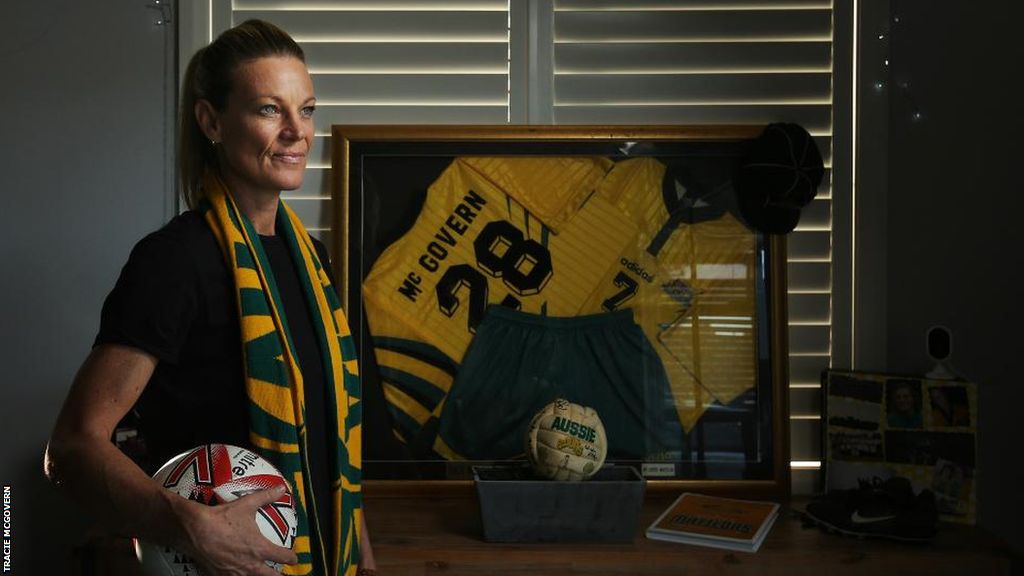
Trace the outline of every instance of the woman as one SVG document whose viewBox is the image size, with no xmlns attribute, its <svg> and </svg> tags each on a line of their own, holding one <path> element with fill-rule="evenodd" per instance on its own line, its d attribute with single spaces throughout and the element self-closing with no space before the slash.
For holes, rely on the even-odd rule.
<svg viewBox="0 0 1024 576">
<path fill-rule="evenodd" d="M 921 428 L 923 423 L 920 405 L 920 388 L 908 382 L 897 382 L 889 383 L 889 403 L 887 421 L 889 427 L 902 428 Z"/>
<path fill-rule="evenodd" d="M 248 21 L 226 32 L 192 58 L 185 76 L 180 133 L 179 173 L 189 210 L 137 244 L 104 306 L 97 342 L 77 375 L 49 443 L 45 465 L 48 476 L 117 531 L 174 547 L 192 557 L 207 575 L 276 574 L 265 561 L 295 565 L 288 572 L 330 575 L 374 572 L 375 566 L 361 511 L 358 373 L 348 328 L 327 274 L 329 264 L 323 245 L 312 239 L 280 199 L 281 191 L 299 188 L 314 135 L 315 96 L 301 48 L 283 31 L 266 22 Z M 292 482 L 301 521 L 294 551 L 274 545 L 260 535 L 254 521 L 256 510 L 281 495 L 270 490 L 253 494 L 212 508 L 168 493 L 109 441 L 116 424 L 131 411 L 136 413 L 155 466 L 196 445 L 215 442 L 249 446 L 272 461 Z"/>
</svg>

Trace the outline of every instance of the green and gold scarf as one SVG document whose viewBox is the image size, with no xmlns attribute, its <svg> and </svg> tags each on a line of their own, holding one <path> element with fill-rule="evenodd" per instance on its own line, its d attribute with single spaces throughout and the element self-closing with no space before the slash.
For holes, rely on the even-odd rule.
<svg viewBox="0 0 1024 576">
<path fill-rule="evenodd" d="M 279 229 L 290 250 L 303 291 L 323 358 L 326 389 L 334 410 L 328 410 L 328 430 L 337 430 L 334 440 L 335 464 L 331 486 L 332 501 L 329 509 L 312 499 L 313 489 L 308 464 L 303 379 L 269 262 L 251 222 L 240 212 L 220 178 L 208 173 L 203 182 L 206 197 L 199 208 L 218 240 L 234 278 L 240 315 L 246 389 L 249 402 L 249 439 L 255 449 L 275 465 L 291 481 L 295 494 L 299 522 L 294 548 L 300 563 L 284 567 L 284 574 L 319 574 L 326 569 L 328 575 L 353 576 L 358 567 L 361 518 L 361 412 L 358 368 L 351 334 L 339 301 L 306 230 L 290 208 L 280 200 L 277 214 Z M 329 513 L 335 539 L 333 543 L 314 542 L 309 528 L 313 517 L 323 518 Z"/>
</svg>

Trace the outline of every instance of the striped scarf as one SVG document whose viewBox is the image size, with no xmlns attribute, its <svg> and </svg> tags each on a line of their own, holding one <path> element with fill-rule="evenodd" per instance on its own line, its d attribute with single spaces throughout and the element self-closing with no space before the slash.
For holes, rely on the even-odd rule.
<svg viewBox="0 0 1024 576">
<path fill-rule="evenodd" d="M 337 410 L 328 410 L 328 430 L 337 430 L 335 441 L 327 440 L 335 449 L 330 510 L 312 499 L 313 489 L 307 453 L 303 380 L 271 268 L 251 222 L 240 212 L 219 177 L 207 173 L 203 183 L 206 198 L 199 207 L 220 245 L 234 278 L 240 315 L 246 391 L 248 396 L 249 439 L 255 449 L 275 465 L 290 480 L 297 499 L 298 525 L 294 548 L 300 562 L 284 568 L 284 574 L 316 574 L 354 576 L 358 567 L 361 518 L 361 411 L 357 362 L 350 330 L 336 294 L 320 262 L 308 233 L 290 208 L 280 200 L 277 217 L 282 234 L 290 250 L 311 316 L 324 364 L 325 383 L 330 402 Z M 323 518 L 329 512 L 335 538 L 333 543 L 314 542 L 309 528 L 313 517 Z"/>
</svg>

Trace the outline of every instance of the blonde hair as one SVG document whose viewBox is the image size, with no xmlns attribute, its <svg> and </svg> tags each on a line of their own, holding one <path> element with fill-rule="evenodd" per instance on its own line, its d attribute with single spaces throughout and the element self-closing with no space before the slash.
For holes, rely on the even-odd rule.
<svg viewBox="0 0 1024 576">
<path fill-rule="evenodd" d="M 183 82 L 179 124 L 178 169 L 183 199 L 189 208 L 196 208 L 203 196 L 201 181 L 206 169 L 218 169 L 217 154 L 213 143 L 207 140 L 195 116 L 195 104 L 200 99 L 208 101 L 218 112 L 225 107 L 232 87 L 231 83 L 237 68 L 244 63 L 258 58 L 274 56 L 290 56 L 305 62 L 304 52 L 288 34 L 273 24 L 259 20 L 249 20 L 222 33 L 212 43 L 196 52 L 188 64 Z"/>
</svg>

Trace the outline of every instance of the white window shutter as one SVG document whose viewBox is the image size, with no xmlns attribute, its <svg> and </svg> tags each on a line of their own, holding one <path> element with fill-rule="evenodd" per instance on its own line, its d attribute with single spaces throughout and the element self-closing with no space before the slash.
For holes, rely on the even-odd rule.
<svg viewBox="0 0 1024 576">
<path fill-rule="evenodd" d="M 826 161 L 826 177 L 814 202 L 804 210 L 799 227 L 788 238 L 791 442 L 795 492 L 811 488 L 819 453 L 819 373 L 831 364 L 833 307 L 832 162 L 835 12 L 832 0 L 385 0 L 197 0 L 182 12 L 192 13 L 187 33 L 195 46 L 182 46 L 183 57 L 228 27 L 252 17 L 268 20 L 287 30 L 303 47 L 318 96 L 314 153 L 304 187 L 285 196 L 314 234 L 330 245 L 330 125 L 355 123 L 494 124 L 517 122 L 568 124 L 766 124 L 777 121 L 798 122 L 812 133 Z"/>
<path fill-rule="evenodd" d="M 826 176 L 816 199 L 804 211 L 798 228 L 788 236 L 788 290 L 790 363 L 791 457 L 794 462 L 794 488 L 813 487 L 812 477 L 820 453 L 819 374 L 830 365 L 831 347 L 832 207 L 831 184 L 833 53 L 833 9 L 830 0 L 642 0 L 555 0 L 552 19 L 553 92 L 551 118 L 555 124 L 760 124 L 783 121 L 801 123 L 814 137 L 826 161 Z"/>
</svg>

